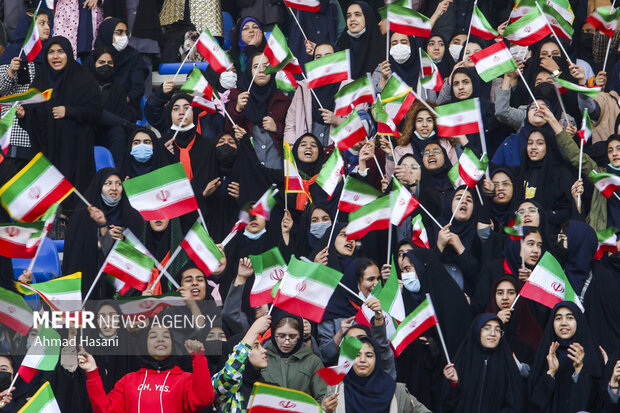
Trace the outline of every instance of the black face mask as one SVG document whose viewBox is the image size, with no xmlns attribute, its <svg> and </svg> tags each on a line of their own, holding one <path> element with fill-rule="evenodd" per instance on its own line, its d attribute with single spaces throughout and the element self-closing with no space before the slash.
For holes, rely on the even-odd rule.
<svg viewBox="0 0 620 413">
<path fill-rule="evenodd" d="M 554 85 L 550 83 L 544 82 L 536 86 L 535 87 L 533 92 L 535 97 L 543 99 L 549 102 L 555 100 L 556 97 Z"/>
<path fill-rule="evenodd" d="M 109 81 L 113 78 L 114 74 L 114 68 L 111 66 L 106 64 L 98 67 L 96 69 L 97 76 L 99 80 L 104 81 Z"/>
<path fill-rule="evenodd" d="M 582 33 L 581 36 L 581 42 L 580 40 L 581 48 L 582 50 L 591 52 L 593 47 L 594 34 L 592 33 Z"/>
<path fill-rule="evenodd" d="M 0 392 L 1 392 L 7 389 L 10 385 L 12 381 L 12 373 L 3 371 L 0 371 Z"/>
<path fill-rule="evenodd" d="M 564 248 L 563 243 L 562 241 L 557 241 L 557 240 L 552 243 L 552 253 L 556 258 L 562 267 L 566 262 L 568 258 L 569 254 L 569 253 L 567 248 Z"/>
<path fill-rule="evenodd" d="M 236 159 L 237 153 L 237 149 L 227 144 L 216 147 L 216 159 L 220 167 L 231 169 Z"/>
</svg>

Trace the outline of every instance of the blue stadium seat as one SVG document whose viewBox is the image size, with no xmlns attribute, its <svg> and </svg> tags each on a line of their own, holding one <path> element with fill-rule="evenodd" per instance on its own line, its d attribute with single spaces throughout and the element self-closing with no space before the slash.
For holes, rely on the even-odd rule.
<svg viewBox="0 0 620 413">
<path fill-rule="evenodd" d="M 230 32 L 234 26 L 236 24 L 235 23 L 232 17 L 229 13 L 224 11 L 225 12 L 222 12 L 224 36 L 224 48 L 225 50 L 229 50 L 231 46 L 230 39 Z"/>
<path fill-rule="evenodd" d="M 33 283 L 48 281 L 61 275 L 61 264 L 55 244 L 51 239 L 46 237 L 44 241 L 34 266 L 33 269 Z M 14 273 L 14 278 L 17 279 L 22 273 L 30 265 L 31 259 L 21 259 L 13 258 L 12 262 Z"/>
<path fill-rule="evenodd" d="M 96 168 L 97 171 L 105 167 L 115 167 L 114 159 L 111 153 L 107 148 L 100 146 L 94 146 L 94 153 Z"/>
<path fill-rule="evenodd" d="M 148 125 L 148 121 L 147 121 L 145 116 L 144 109 L 146 101 L 146 97 L 145 99 L 144 95 L 141 99 L 140 103 L 140 107 L 142 118 L 135 123 L 138 125 L 147 127 Z"/>
<path fill-rule="evenodd" d="M 159 75 L 174 75 L 178 70 L 181 63 L 164 63 L 160 64 L 159 69 Z M 199 69 L 204 70 L 208 67 L 208 62 L 188 62 L 183 65 L 179 73 L 180 74 L 188 74 L 193 68 L 195 64 Z"/>
<path fill-rule="evenodd" d="M 54 245 L 55 245 L 57 250 L 59 253 L 64 252 L 64 248 L 65 240 L 53 240 Z"/>
</svg>

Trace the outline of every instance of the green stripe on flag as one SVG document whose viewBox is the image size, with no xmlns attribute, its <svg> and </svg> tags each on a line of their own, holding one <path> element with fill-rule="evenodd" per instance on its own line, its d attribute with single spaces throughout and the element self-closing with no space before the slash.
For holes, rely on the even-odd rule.
<svg viewBox="0 0 620 413">
<path fill-rule="evenodd" d="M 557 77 L 553 79 L 561 86 L 569 90 L 578 92 L 586 95 L 592 98 L 596 97 L 600 93 L 602 89 L 601 87 L 592 87 L 592 88 L 584 86 L 577 85 Z"/>
<path fill-rule="evenodd" d="M 447 116 L 463 112 L 473 111 L 477 109 L 475 99 L 467 99 L 459 102 L 442 105 L 435 108 L 436 111 L 439 116 Z"/>
<path fill-rule="evenodd" d="M 340 345 L 340 356 L 348 359 L 349 360 L 355 360 L 361 349 L 363 343 L 359 339 L 355 337 L 345 336 Z"/>
<path fill-rule="evenodd" d="M 60 412 L 52 389 L 49 382 L 45 382 L 39 389 L 19 411 L 18 413 L 45 413 Z"/>
<path fill-rule="evenodd" d="M 291 259 L 288 265 L 287 274 L 295 278 L 300 278 L 312 280 L 325 285 L 333 290 L 337 287 L 343 274 L 333 269 L 317 263 L 312 262 L 310 263 L 299 260 L 295 257 L 291 255 Z"/>
<path fill-rule="evenodd" d="M 147 174 L 123 181 L 123 186 L 127 196 L 132 196 L 143 193 L 163 185 L 186 179 L 188 179 L 182 164 L 179 162 L 155 170 Z"/>
<path fill-rule="evenodd" d="M 614 227 L 609 227 L 609 228 L 597 232 L 597 237 L 599 242 L 604 242 L 612 237 L 619 231 L 618 228 Z"/>
<path fill-rule="evenodd" d="M 116 253 L 122 256 L 131 261 L 137 265 L 148 270 L 152 270 L 155 265 L 154 260 L 136 249 L 130 243 L 123 240 L 118 242 L 117 243 L 112 253 Z"/>
<path fill-rule="evenodd" d="M 257 255 L 250 255 L 248 256 L 252 263 L 253 271 L 254 269 L 255 274 L 263 274 L 266 270 L 277 266 L 281 266 L 282 268 L 286 268 L 286 263 L 278 247 L 275 247 L 261 254 Z"/>
<path fill-rule="evenodd" d="M 286 400 L 296 401 L 316 405 L 317 407 L 319 406 L 315 399 L 309 395 L 305 393 L 295 390 L 269 385 L 264 383 L 256 382 L 254 386 L 252 394 L 255 396 L 261 394 L 270 395 Z"/>
<path fill-rule="evenodd" d="M 0 189 L 0 196 L 4 205 L 9 205 L 40 176 L 53 165 L 44 157 L 42 153 L 38 153 L 29 163 Z"/>
<path fill-rule="evenodd" d="M 81 291 L 81 272 L 76 273 L 44 282 L 30 284 L 31 287 L 45 294 L 57 294 Z M 36 294 L 36 293 L 17 284 L 17 288 L 20 293 L 27 295 Z"/>
</svg>

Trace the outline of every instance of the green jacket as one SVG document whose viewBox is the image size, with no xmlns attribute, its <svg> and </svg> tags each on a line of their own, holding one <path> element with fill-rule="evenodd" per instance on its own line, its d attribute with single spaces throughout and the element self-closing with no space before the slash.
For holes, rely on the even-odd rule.
<svg viewBox="0 0 620 413">
<path fill-rule="evenodd" d="M 589 214 L 586 219 L 586 222 L 597 231 L 607 229 L 607 200 L 602 193 L 595 189 L 593 195 Z M 575 168 L 579 168 L 579 159 L 580 149 L 573 139 L 565 130 L 556 135 L 558 145 L 564 156 L 571 164 Z M 597 173 L 606 172 L 605 167 L 600 167 L 596 162 L 585 153 L 583 153 L 582 170 L 582 177 L 587 177 L 590 172 L 594 169 Z"/>
<path fill-rule="evenodd" d="M 271 384 L 304 392 L 311 396 L 320 403 L 325 395 L 327 388 L 325 382 L 314 373 L 318 370 L 324 367 L 319 357 L 313 353 L 311 349 L 304 345 L 294 354 L 287 358 L 283 358 L 277 353 L 274 342 L 271 342 L 266 346 L 268 362 L 268 367 L 260 371 L 265 382 Z"/>
</svg>

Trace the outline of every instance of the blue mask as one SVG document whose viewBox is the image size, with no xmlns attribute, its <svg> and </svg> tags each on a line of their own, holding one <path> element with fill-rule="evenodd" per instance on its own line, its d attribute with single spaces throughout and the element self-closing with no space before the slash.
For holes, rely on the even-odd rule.
<svg viewBox="0 0 620 413">
<path fill-rule="evenodd" d="M 401 276 L 403 282 L 403 286 L 409 291 L 415 293 L 419 292 L 420 290 L 420 282 L 415 272 L 408 272 L 406 273 L 402 273 Z"/>
<path fill-rule="evenodd" d="M 246 229 L 244 231 L 244 236 L 251 240 L 256 240 L 260 238 L 266 231 L 266 230 L 264 227 L 261 231 L 255 234 L 250 232 Z"/>
<path fill-rule="evenodd" d="M 310 226 L 310 234 L 315 237 L 315 238 L 320 239 L 331 226 L 332 225 L 331 221 L 324 221 L 326 222 L 322 222 L 312 223 Z"/>
<path fill-rule="evenodd" d="M 151 159 L 153 152 L 153 147 L 149 145 L 142 143 L 133 147 L 132 148 L 130 154 L 137 162 L 144 163 Z"/>
</svg>

